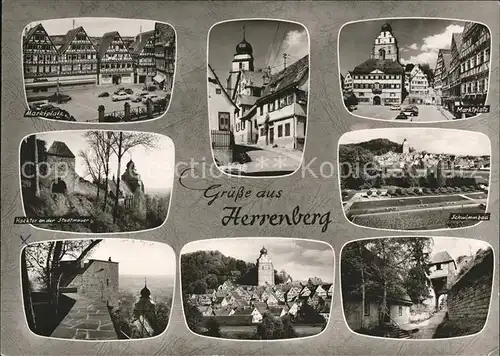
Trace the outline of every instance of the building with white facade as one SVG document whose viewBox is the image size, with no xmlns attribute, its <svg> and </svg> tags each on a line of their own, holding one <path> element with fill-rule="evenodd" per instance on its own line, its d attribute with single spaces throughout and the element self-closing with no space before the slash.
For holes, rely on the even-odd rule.
<svg viewBox="0 0 500 356">
<path fill-rule="evenodd" d="M 359 105 L 385 105 L 400 104 L 403 100 L 403 91 L 405 75 L 404 68 L 399 61 L 399 50 L 397 40 L 393 34 L 392 27 L 387 23 L 382 26 L 379 34 L 375 39 L 371 54 L 369 59 L 357 66 L 351 72 L 353 84 L 353 92 L 357 98 Z"/>
<path fill-rule="evenodd" d="M 427 76 L 423 71 L 420 65 L 415 65 L 411 71 L 405 73 L 405 87 L 407 92 L 409 96 L 409 102 L 417 104 L 424 104 L 427 100 L 429 96 L 429 89 L 430 87 Z"/>
</svg>

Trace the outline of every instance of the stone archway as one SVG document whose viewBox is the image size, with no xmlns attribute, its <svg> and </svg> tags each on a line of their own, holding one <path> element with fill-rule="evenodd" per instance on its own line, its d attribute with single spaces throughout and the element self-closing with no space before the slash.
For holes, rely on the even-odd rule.
<svg viewBox="0 0 500 356">
<path fill-rule="evenodd" d="M 51 191 L 53 193 L 57 193 L 66 194 L 67 192 L 67 185 L 65 181 L 60 178 L 58 178 L 57 182 L 56 180 L 52 182 Z"/>
<path fill-rule="evenodd" d="M 374 96 L 373 99 L 373 105 L 381 105 L 381 100 L 380 96 Z"/>
</svg>

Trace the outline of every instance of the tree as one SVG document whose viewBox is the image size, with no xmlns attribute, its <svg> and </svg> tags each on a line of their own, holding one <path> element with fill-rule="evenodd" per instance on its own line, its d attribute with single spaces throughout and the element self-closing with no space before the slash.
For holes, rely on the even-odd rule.
<svg viewBox="0 0 500 356">
<path fill-rule="evenodd" d="M 289 315 L 285 315 L 281 318 L 283 327 L 282 336 L 282 338 L 294 338 L 298 337 L 298 335 L 294 328 L 293 324 Z"/>
<path fill-rule="evenodd" d="M 425 63 L 420 65 L 420 68 L 425 75 L 426 75 L 429 86 L 432 86 L 434 82 L 434 71 L 433 71 L 428 63 Z"/>
<path fill-rule="evenodd" d="M 256 334 L 257 338 L 263 340 L 268 340 L 279 339 L 283 338 L 283 325 L 282 320 L 278 317 L 274 317 L 268 313 L 264 313 L 261 324 L 257 325 Z"/>
<path fill-rule="evenodd" d="M 322 324 L 325 320 L 323 316 L 310 305 L 307 303 L 302 303 L 302 304 L 297 314 L 297 319 L 301 322 L 307 324 Z"/>
<path fill-rule="evenodd" d="M 206 326 L 208 330 L 207 331 L 205 334 L 207 336 L 217 337 L 221 337 L 220 326 L 216 319 L 213 317 L 211 317 L 207 322 Z"/>
<path fill-rule="evenodd" d="M 139 146 L 145 147 L 147 149 L 155 148 L 157 139 L 154 135 L 146 133 L 136 133 L 119 131 L 118 133 L 112 131 L 110 148 L 117 157 L 118 162 L 117 167 L 116 188 L 113 215 L 113 223 L 116 223 L 118 212 L 118 204 L 120 188 L 121 165 L 121 161 L 124 155 L 132 149 Z"/>
<path fill-rule="evenodd" d="M 440 160 L 439 160 L 436 166 L 436 179 L 437 187 L 444 187 L 446 184 L 446 180 L 444 176 L 443 167 L 443 162 Z"/>
<path fill-rule="evenodd" d="M 372 281 L 376 281 L 377 285 L 377 289 L 381 290 L 382 300 L 379 309 L 381 317 L 378 323 L 383 324 L 385 316 L 389 315 L 389 310 L 387 302 L 389 293 L 392 292 L 397 292 L 403 281 L 400 280 L 399 267 L 405 262 L 408 257 L 408 255 L 404 247 L 404 240 L 397 238 L 380 238 L 382 239 L 369 240 L 370 245 L 370 249 L 375 255 L 375 263 L 371 264 L 371 269 L 375 275 Z"/>
<path fill-rule="evenodd" d="M 105 213 L 107 209 L 108 192 L 109 180 L 110 160 L 111 156 L 111 147 L 113 132 L 111 131 L 87 131 L 84 135 L 91 148 L 95 153 L 101 165 L 103 170 L 104 180 L 104 201 L 102 209 Z M 100 189 L 101 181 L 99 177 L 98 185 L 98 189 Z"/>
<path fill-rule="evenodd" d="M 191 287 L 193 294 L 204 294 L 206 291 L 207 287 L 207 283 L 202 280 L 197 280 L 192 283 Z"/>
<path fill-rule="evenodd" d="M 36 322 L 31 295 L 32 289 L 31 284 L 29 280 L 27 264 L 26 257 L 26 253 L 23 252 L 21 255 L 21 275 L 22 279 L 23 295 L 24 307 L 28 325 L 31 331 L 36 332 Z"/>
<path fill-rule="evenodd" d="M 97 154 L 95 150 L 97 148 L 92 145 L 90 149 L 82 150 L 79 153 L 80 158 L 82 158 L 86 171 L 92 178 L 92 182 L 96 184 L 97 189 L 96 200 L 97 204 L 99 202 L 100 184 L 103 172 L 103 165 Z"/>
<path fill-rule="evenodd" d="M 196 306 L 192 305 L 188 300 L 187 298 L 183 298 L 184 315 L 186 320 L 186 322 L 190 330 L 196 333 L 200 332 L 199 331 L 200 326 L 203 320 L 203 316 Z"/>
<path fill-rule="evenodd" d="M 218 287 L 218 280 L 216 275 L 212 273 L 213 274 L 209 274 L 205 279 L 206 284 L 208 289 L 214 289 Z"/>
<path fill-rule="evenodd" d="M 170 303 L 161 302 L 156 305 L 157 329 L 156 331 L 155 329 L 155 335 L 158 335 L 162 333 L 166 328 L 168 324 L 169 320 L 170 310 L 170 306 L 169 308 Z"/>
<path fill-rule="evenodd" d="M 48 293 L 49 297 L 49 304 L 53 309 L 54 312 L 57 316 L 57 309 L 60 283 L 63 276 L 60 266 L 61 260 L 65 257 L 73 257 L 77 266 L 103 239 L 93 239 L 91 240 L 60 240 L 40 243 L 33 245 L 29 245 L 22 251 L 26 256 L 25 260 L 26 264 L 26 268 L 34 274 L 42 286 L 42 290 Z"/>
</svg>

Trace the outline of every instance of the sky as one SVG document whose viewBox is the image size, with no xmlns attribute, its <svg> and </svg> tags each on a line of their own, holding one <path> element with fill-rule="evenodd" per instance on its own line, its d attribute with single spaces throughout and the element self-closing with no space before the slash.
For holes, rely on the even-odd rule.
<svg viewBox="0 0 500 356">
<path fill-rule="evenodd" d="M 303 57 L 309 53 L 309 39 L 306 29 L 302 26 L 298 24 L 281 21 L 267 20 L 247 20 L 243 21 L 234 21 L 222 23 L 214 26 L 209 33 L 209 57 L 208 62 L 223 81 L 227 78 L 236 49 L 237 44 L 243 40 L 243 24 L 245 24 L 245 40 L 253 46 L 254 66 L 255 70 L 271 66 L 271 72 L 276 73 L 283 69 L 283 53 L 287 53 L 290 57 L 287 61 L 287 66 Z"/>
<path fill-rule="evenodd" d="M 463 255 L 467 255 L 474 254 L 479 249 L 485 249 L 491 246 L 487 243 L 479 240 L 473 239 L 458 238 L 438 237 L 432 238 L 434 244 L 432 249 L 433 253 L 437 253 L 446 250 L 456 261 L 459 256 Z"/>
<path fill-rule="evenodd" d="M 204 251 L 217 250 L 226 256 L 243 260 L 247 262 L 255 263 L 260 254 L 260 251 L 263 246 L 267 249 L 274 266 L 277 271 L 285 270 L 291 276 L 293 280 L 306 280 L 311 277 L 319 277 L 326 283 L 332 283 L 334 270 L 334 253 L 330 246 L 324 243 L 313 241 L 288 238 L 283 239 L 275 238 L 257 238 L 229 239 L 206 240 L 202 240 L 190 243 L 183 247 L 181 254 L 199 251 Z"/>
<path fill-rule="evenodd" d="M 120 176 L 124 173 L 127 163 L 131 158 L 134 161 L 137 172 L 140 175 L 144 185 L 145 193 L 168 189 L 172 188 L 175 168 L 174 145 L 171 139 L 165 136 L 150 133 L 157 137 L 157 147 L 153 149 L 149 149 L 139 146 L 132 149 L 122 157 L 121 171 Z M 55 140 L 65 142 L 75 156 L 75 171 L 82 177 L 91 182 L 91 177 L 87 172 L 82 158 L 79 157 L 79 152 L 83 150 L 88 150 L 89 146 L 83 134 L 86 131 L 63 131 L 40 134 L 37 134 L 37 138 L 47 142 L 46 149 L 49 150 L 51 145 Z M 109 179 L 116 175 L 117 167 L 117 159 L 114 154 L 110 161 L 110 174 Z"/>
<path fill-rule="evenodd" d="M 68 18 L 48 20 L 40 21 L 49 35 L 64 35 L 70 30 L 79 26 L 83 26 L 87 34 L 92 37 L 99 37 L 107 32 L 118 31 L 122 37 L 135 36 L 140 33 L 142 26 L 142 32 L 154 30 L 155 25 L 155 21 L 147 20 L 122 19 L 99 17 L 92 18 Z M 33 22 L 28 25 L 28 27 L 33 27 L 40 22 Z M 75 25 L 73 28 L 73 20 L 75 20 Z"/>
<path fill-rule="evenodd" d="M 457 130 L 434 128 L 393 128 L 389 129 L 379 129 L 352 131 L 345 134 L 340 139 L 339 144 L 344 144 L 364 142 L 372 139 L 385 138 L 401 144 L 406 137 L 410 145 L 417 151 L 425 151 L 438 154 L 442 153 L 458 155 L 475 155 L 479 156 L 491 154 L 491 144 L 488 138 L 483 134 L 471 131 Z"/>
<path fill-rule="evenodd" d="M 391 19 L 386 20 L 365 21 L 349 24 L 342 28 L 339 38 L 339 50 L 340 72 L 344 75 L 349 71 L 359 64 L 370 58 L 371 50 L 383 24 L 387 22 L 392 26 L 393 34 L 397 39 L 400 52 L 400 62 L 403 64 L 409 63 L 422 64 L 428 63 L 434 70 L 439 49 L 449 49 L 451 44 L 451 38 L 453 33 L 462 33 L 465 22 L 461 21 L 432 19 Z"/>
<path fill-rule="evenodd" d="M 174 251 L 169 245 L 161 243 L 135 239 L 122 239 L 111 238 L 107 239 L 103 239 L 87 256 L 84 260 L 95 259 L 107 261 L 110 256 L 113 262 L 119 262 L 119 275 L 134 275 L 146 277 L 151 276 L 175 276 L 176 270 L 176 257 Z"/>
</svg>

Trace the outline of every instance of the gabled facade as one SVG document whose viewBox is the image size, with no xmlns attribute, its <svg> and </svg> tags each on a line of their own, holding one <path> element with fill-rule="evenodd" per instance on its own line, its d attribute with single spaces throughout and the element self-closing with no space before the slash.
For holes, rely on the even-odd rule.
<svg viewBox="0 0 500 356">
<path fill-rule="evenodd" d="M 351 72 L 348 71 L 345 76 L 343 82 L 343 88 L 344 92 L 351 92 L 353 89 L 353 80 Z"/>
<path fill-rule="evenodd" d="M 447 80 L 447 101 L 446 106 L 450 112 L 455 112 L 455 107 L 460 105 L 461 98 L 460 65 L 460 51 L 462 43 L 462 35 L 458 33 L 454 33 L 452 36 L 450 51 L 450 67 L 448 71 Z"/>
<path fill-rule="evenodd" d="M 302 150 L 305 139 L 306 131 L 307 107 L 309 84 L 309 56 L 306 55 L 280 72 L 272 75 L 269 82 L 266 86 L 261 97 L 256 101 L 254 106 L 246 113 L 240 117 L 240 121 L 248 121 L 245 125 L 247 143 L 263 146 L 272 146 L 276 145 L 291 149 Z"/>
<path fill-rule="evenodd" d="M 166 24 L 157 22 L 155 25 L 155 30 L 154 39 L 155 37 L 154 48 L 155 58 L 156 74 L 153 79 L 164 91 L 171 92 L 173 85 L 175 67 L 176 47 L 176 38 L 174 30 L 172 27 Z"/>
<path fill-rule="evenodd" d="M 129 51 L 127 46 L 117 31 L 113 31 L 104 34 L 99 44 L 98 55 L 99 62 L 98 83 L 99 85 L 122 84 L 133 84 L 134 61 Z"/>
<path fill-rule="evenodd" d="M 82 26 L 80 26 L 67 32 L 59 49 L 60 57 L 60 73 L 59 84 L 63 86 L 74 86 L 82 87 L 82 85 L 88 85 L 92 86 L 96 84 L 98 69 L 98 65 L 97 50 L 90 38 Z"/>
<path fill-rule="evenodd" d="M 490 68 L 490 50 L 491 44 L 490 33 L 487 27 L 479 23 L 467 22 L 464 27 L 462 35 L 462 45 L 460 49 L 460 71 L 461 91 L 464 103 L 477 104 L 481 105 L 485 103 L 486 97 L 488 90 L 488 84 Z"/>
<path fill-rule="evenodd" d="M 134 60 L 134 83 L 152 83 L 156 73 L 155 39 L 155 31 L 151 30 L 140 34 L 136 36 L 134 42 L 130 45 L 129 50 Z"/>
<path fill-rule="evenodd" d="M 40 91 L 47 91 L 48 88 L 55 88 L 57 78 L 59 75 L 59 53 L 56 47 L 53 43 L 42 24 L 39 24 L 27 30 L 23 38 L 23 70 L 26 90 L 27 94 L 32 93 L 36 93 Z"/>
<path fill-rule="evenodd" d="M 447 73 L 447 66 L 448 61 L 445 60 L 445 57 L 449 57 L 451 53 L 449 49 L 439 49 L 438 55 L 434 72 L 434 88 L 436 99 L 436 105 L 442 105 L 443 90 L 443 86 L 445 85 L 444 81 L 446 77 Z"/>
<path fill-rule="evenodd" d="M 429 83 L 426 74 L 423 72 L 421 67 L 417 63 L 409 73 L 409 80 L 405 83 L 405 87 L 407 87 L 408 92 L 410 95 L 414 95 L 420 97 L 424 97 L 428 95 Z"/>
</svg>

